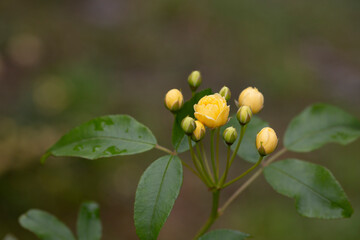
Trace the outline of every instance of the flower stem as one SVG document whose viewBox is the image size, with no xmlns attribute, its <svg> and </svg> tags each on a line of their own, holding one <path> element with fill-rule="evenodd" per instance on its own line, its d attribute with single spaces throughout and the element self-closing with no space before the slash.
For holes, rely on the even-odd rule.
<svg viewBox="0 0 360 240">
<path fill-rule="evenodd" d="M 218 127 L 216 131 L 216 171 L 217 169 L 216 174 L 217 180 L 219 177 L 220 166 L 219 157 L 219 149 L 220 133 L 220 127 Z"/>
<path fill-rule="evenodd" d="M 230 158 L 231 150 L 231 146 L 228 146 L 227 151 L 227 157 L 226 168 L 224 173 L 219 183 L 218 187 L 221 188 L 224 183 L 226 180 L 230 166 Z"/>
<path fill-rule="evenodd" d="M 220 190 L 217 190 L 212 193 L 213 198 L 212 203 L 212 207 L 210 215 L 207 221 L 206 222 L 196 235 L 194 239 L 196 240 L 197 239 L 207 232 L 207 231 L 212 225 L 218 217 L 218 210 L 220 194 Z"/>
<path fill-rule="evenodd" d="M 260 176 L 263 170 L 263 167 L 264 167 L 268 165 L 282 155 L 288 150 L 284 148 L 277 152 L 270 158 L 263 163 L 263 166 L 262 168 L 261 168 L 254 173 L 248 180 L 239 187 L 225 203 L 219 210 L 219 216 L 222 215 L 225 210 L 238 196 Z"/>
<path fill-rule="evenodd" d="M 209 175 L 211 180 L 212 180 L 213 183 L 214 181 L 214 179 L 212 175 L 210 167 L 208 161 L 204 147 L 203 143 L 201 141 L 200 143 L 201 151 L 203 155 L 203 161 L 204 159 L 206 169 Z"/>
<path fill-rule="evenodd" d="M 218 182 L 217 172 L 215 163 L 214 148 L 214 138 L 215 130 L 217 129 L 212 129 L 211 132 L 211 160 L 213 171 L 215 182 L 216 185 Z"/>
<path fill-rule="evenodd" d="M 235 158 L 240 147 L 240 145 L 244 136 L 247 126 L 248 125 L 241 125 L 241 128 L 239 140 L 233 153 L 230 160 L 230 164 L 229 167 L 231 166 Z"/>
<path fill-rule="evenodd" d="M 201 179 L 200 174 L 199 176 L 198 172 L 195 172 L 197 171 L 192 168 L 192 167 L 182 160 L 181 159 L 182 164 L 186 167 L 197 176 Z"/>
<path fill-rule="evenodd" d="M 192 146 L 191 138 L 189 135 L 188 140 L 189 146 L 193 163 L 199 174 L 201 180 L 209 187 L 213 186 L 212 185 L 212 183 L 210 183 L 204 175 L 203 170 L 202 172 L 201 166 L 199 162 L 199 160 L 194 152 L 194 150 Z"/>
<path fill-rule="evenodd" d="M 203 158 L 200 150 L 199 143 L 196 143 L 196 147 L 198 155 L 200 162 L 199 160 L 202 169 L 206 178 L 207 178 L 208 182 L 210 182 L 212 186 L 213 184 L 214 186 L 213 180 L 210 176 L 208 170 L 207 172 L 207 168 L 206 170 L 204 164 L 204 160 Z"/>
<path fill-rule="evenodd" d="M 255 169 L 261 162 L 263 158 L 263 156 L 260 156 L 256 164 L 255 164 L 250 168 L 242 174 L 234 179 L 226 183 L 221 187 L 224 188 L 228 186 L 242 178 Z"/>
</svg>

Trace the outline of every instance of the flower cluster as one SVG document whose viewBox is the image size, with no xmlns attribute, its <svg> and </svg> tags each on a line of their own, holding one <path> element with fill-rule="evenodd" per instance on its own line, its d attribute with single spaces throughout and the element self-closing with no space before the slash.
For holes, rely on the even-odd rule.
<svg viewBox="0 0 360 240">
<path fill-rule="evenodd" d="M 190 136 L 194 142 L 198 142 L 203 139 L 206 131 L 205 126 L 211 129 L 217 129 L 226 124 L 229 120 L 230 106 L 227 104 L 231 97 L 231 93 L 229 88 L 225 86 L 217 93 L 202 97 L 194 107 L 194 115 L 197 120 L 194 119 L 188 116 L 183 119 L 181 126 L 186 134 Z M 252 87 L 248 87 L 241 92 L 238 97 L 238 101 L 234 100 L 238 109 L 236 116 L 237 120 L 242 127 L 247 125 L 251 120 L 253 114 L 257 114 L 263 109 L 264 103 L 264 95 L 256 88 Z M 261 130 L 257 135 L 255 145 L 260 155 L 263 156 L 270 154 L 276 149 L 278 141 L 275 131 L 271 128 L 267 127 Z M 165 100 L 165 104 L 168 109 L 174 113 L 175 113 L 181 109 L 184 103 L 182 92 L 176 89 L 171 89 L 166 95 Z M 193 94 L 203 81 L 199 71 L 194 71 L 189 75 L 188 82 Z M 223 135 L 224 141 L 229 145 L 233 144 L 236 140 L 238 135 L 234 127 L 230 127 L 224 130 Z"/>
</svg>

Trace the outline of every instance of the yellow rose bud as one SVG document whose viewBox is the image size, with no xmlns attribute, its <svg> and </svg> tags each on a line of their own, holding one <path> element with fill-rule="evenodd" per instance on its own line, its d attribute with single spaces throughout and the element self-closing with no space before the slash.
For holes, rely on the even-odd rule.
<svg viewBox="0 0 360 240">
<path fill-rule="evenodd" d="M 188 116 L 184 118 L 181 123 L 181 126 L 183 130 L 186 134 L 190 136 L 196 128 L 196 124 L 194 119 Z"/>
<path fill-rule="evenodd" d="M 205 131 L 205 126 L 199 121 L 195 121 L 196 127 L 197 128 L 193 131 L 192 136 L 192 140 L 196 142 L 200 141 L 201 140 L 202 140 L 205 135 L 206 129 Z"/>
<path fill-rule="evenodd" d="M 278 143 L 278 139 L 276 134 L 274 130 L 273 129 L 269 127 L 265 127 L 257 134 L 256 141 L 256 148 L 257 148 L 260 155 L 264 156 L 269 154 L 273 152 L 276 148 Z"/>
<path fill-rule="evenodd" d="M 225 86 L 219 91 L 219 94 L 224 97 L 226 101 L 229 101 L 231 97 L 231 92 L 229 88 Z"/>
<path fill-rule="evenodd" d="M 249 87 L 245 89 L 244 89 L 239 96 L 238 100 L 239 106 L 249 106 L 251 109 L 253 114 L 260 112 L 263 107 L 264 103 L 264 98 L 261 92 L 259 92 L 257 88 Z"/>
<path fill-rule="evenodd" d="M 189 75 L 188 79 L 188 83 L 192 91 L 196 91 L 197 88 L 201 85 L 202 79 L 201 75 L 199 71 L 194 71 Z"/>
<path fill-rule="evenodd" d="M 241 125 L 245 125 L 250 122 L 250 121 L 252 117 L 252 112 L 250 107 L 248 106 L 244 106 L 240 107 L 236 115 L 237 119 Z"/>
<path fill-rule="evenodd" d="M 230 106 L 228 106 L 226 100 L 220 94 L 216 93 L 216 94 L 205 96 L 199 100 L 198 104 L 195 104 L 194 107 L 195 112 L 194 114 L 196 118 L 206 126 L 210 128 L 216 128 L 224 125 L 227 123 L 230 109 Z"/>
<path fill-rule="evenodd" d="M 175 112 L 181 109 L 184 103 L 183 95 L 182 94 L 178 89 L 173 89 L 169 91 L 168 91 L 165 97 L 165 105 L 170 111 Z"/>
<path fill-rule="evenodd" d="M 223 138 L 228 145 L 232 145 L 236 140 L 237 138 L 237 134 L 238 136 L 236 129 L 233 127 L 229 127 L 225 129 L 223 133 Z"/>
</svg>

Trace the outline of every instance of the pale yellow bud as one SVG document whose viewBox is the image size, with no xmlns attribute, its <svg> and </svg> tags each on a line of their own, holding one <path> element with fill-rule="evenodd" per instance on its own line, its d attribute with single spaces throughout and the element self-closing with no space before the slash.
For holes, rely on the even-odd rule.
<svg viewBox="0 0 360 240">
<path fill-rule="evenodd" d="M 225 98 L 226 101 L 229 101 L 231 97 L 231 92 L 229 88 L 225 86 L 219 91 L 219 93 L 220 95 Z"/>
<path fill-rule="evenodd" d="M 229 145 L 231 145 L 236 141 L 237 137 L 237 132 L 235 128 L 233 127 L 229 127 L 225 129 L 223 133 L 223 138 L 225 142 Z"/>
<path fill-rule="evenodd" d="M 181 126 L 183 130 L 186 134 L 190 136 L 196 128 L 196 124 L 194 119 L 188 116 L 184 118 L 181 123 Z"/>
<path fill-rule="evenodd" d="M 260 112 L 263 107 L 264 103 L 264 98 L 262 93 L 258 91 L 258 89 L 257 88 L 249 87 L 245 89 L 244 89 L 239 96 L 238 100 L 239 106 L 249 106 L 251 109 L 253 114 Z"/>
<path fill-rule="evenodd" d="M 240 107 L 236 115 L 237 119 L 241 125 L 245 125 L 250 122 L 250 121 L 252 117 L 252 112 L 250 107 L 248 106 L 244 106 Z"/>
<path fill-rule="evenodd" d="M 198 71 L 194 71 L 189 75 L 188 79 L 188 83 L 192 91 L 196 91 L 196 90 L 201 84 L 202 80 L 201 73 Z"/>
<path fill-rule="evenodd" d="M 269 127 L 265 127 L 257 134 L 256 141 L 256 148 L 257 148 L 260 155 L 264 156 L 269 154 L 273 152 L 276 148 L 278 143 L 278 139 L 276 134 L 274 130 L 273 129 Z"/>
<path fill-rule="evenodd" d="M 181 109 L 184 103 L 183 95 L 182 94 L 178 89 L 173 89 L 169 91 L 168 91 L 165 97 L 165 105 L 170 111 L 175 112 Z"/>
<path fill-rule="evenodd" d="M 204 125 L 199 121 L 195 121 L 196 127 L 197 128 L 193 131 L 192 136 L 192 140 L 196 142 L 200 141 L 201 140 L 202 140 L 205 135 L 206 130 Z"/>
</svg>

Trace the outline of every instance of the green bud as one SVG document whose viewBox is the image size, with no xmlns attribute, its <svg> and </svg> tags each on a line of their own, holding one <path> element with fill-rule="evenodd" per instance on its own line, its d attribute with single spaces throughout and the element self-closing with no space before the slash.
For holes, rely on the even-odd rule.
<svg viewBox="0 0 360 240">
<path fill-rule="evenodd" d="M 231 97 L 231 92 L 229 88 L 225 86 L 219 91 L 219 93 L 220 95 L 225 98 L 226 101 L 229 101 Z"/>
<path fill-rule="evenodd" d="M 194 71 L 189 75 L 188 79 L 188 83 L 192 91 L 196 91 L 196 89 L 200 86 L 202 82 L 202 78 L 200 72 L 198 71 Z"/>
<path fill-rule="evenodd" d="M 250 107 L 248 106 L 241 106 L 238 111 L 236 116 L 237 118 L 237 119 L 241 125 L 245 125 L 250 122 L 250 121 L 252 117 L 252 112 Z"/>
<path fill-rule="evenodd" d="M 225 142 L 229 145 L 231 145 L 236 141 L 237 137 L 237 132 L 235 128 L 233 127 L 229 127 L 225 129 L 223 133 L 223 138 Z"/>
<path fill-rule="evenodd" d="M 184 132 L 188 135 L 192 135 L 193 132 L 196 128 L 196 124 L 194 119 L 188 116 L 184 118 L 181 123 L 181 126 Z"/>
</svg>

